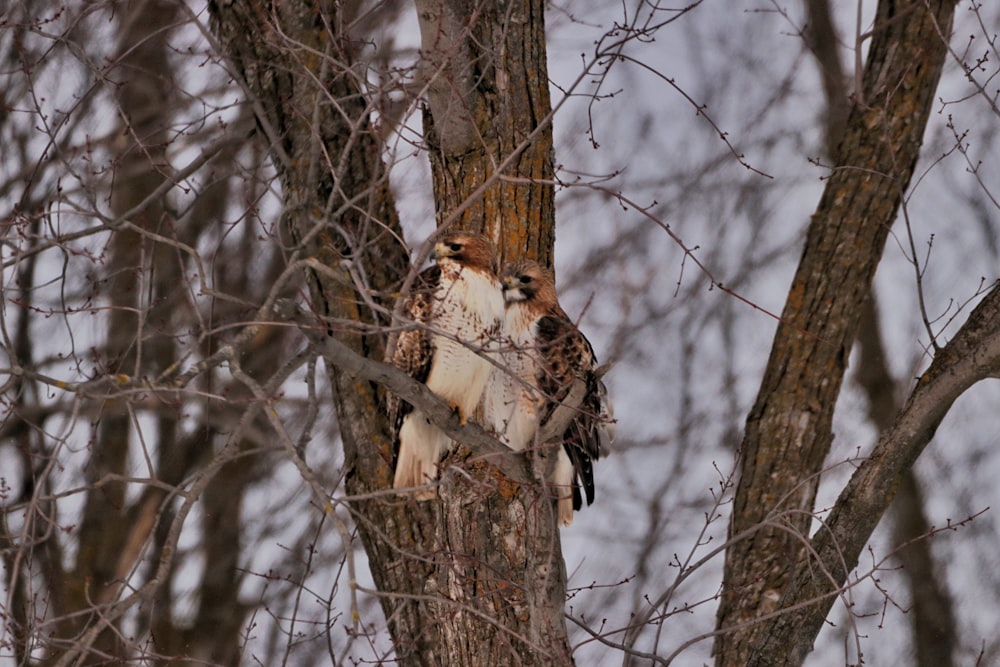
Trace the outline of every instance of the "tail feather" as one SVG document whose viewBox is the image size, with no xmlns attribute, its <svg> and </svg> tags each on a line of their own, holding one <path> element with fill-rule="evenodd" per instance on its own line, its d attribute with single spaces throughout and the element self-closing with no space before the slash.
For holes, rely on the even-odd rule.
<svg viewBox="0 0 1000 667">
<path fill-rule="evenodd" d="M 438 475 L 438 461 L 450 446 L 450 439 L 429 421 L 424 414 L 418 411 L 413 411 L 404 418 L 399 434 L 399 445 L 394 480 L 394 489 L 405 489 L 426 485 L 435 481 Z M 436 496 L 436 488 L 413 491 L 416 500 L 427 500 Z"/>
<path fill-rule="evenodd" d="M 574 506 L 578 507 L 579 501 L 575 499 L 579 493 L 574 483 L 575 473 L 573 464 L 564 448 L 560 447 L 557 457 L 555 468 L 552 474 L 552 483 L 557 499 L 557 512 L 559 525 L 568 526 L 572 523 L 574 516 Z"/>
</svg>

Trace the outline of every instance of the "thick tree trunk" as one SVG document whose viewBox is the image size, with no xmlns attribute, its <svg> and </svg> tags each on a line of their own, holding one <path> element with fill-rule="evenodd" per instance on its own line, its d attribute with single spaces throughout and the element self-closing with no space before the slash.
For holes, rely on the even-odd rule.
<svg viewBox="0 0 1000 667">
<path fill-rule="evenodd" d="M 391 488 L 392 445 L 375 384 L 330 368 L 348 470 L 347 489 L 352 496 L 369 495 L 349 504 L 369 557 L 400 665 L 569 664 L 564 617 L 565 574 L 552 505 L 541 487 L 511 481 L 490 462 L 470 459 L 467 450 L 456 451 L 442 466 L 446 480 L 436 501 L 422 502 L 371 493 Z M 214 28 L 258 109 L 258 122 L 270 145 L 285 196 L 285 223 L 299 243 L 294 257 L 315 256 L 329 269 L 312 273 L 309 293 L 326 330 L 359 355 L 377 360 L 383 357 L 385 311 L 409 268 L 376 136 L 370 131 L 365 103 L 351 64 L 351 51 L 334 4 L 323 14 L 310 2 L 291 0 L 263 8 L 255 2 L 211 2 Z M 549 112 L 541 2 L 477 7 L 420 6 L 421 22 L 449 40 L 458 39 L 470 60 L 442 58 L 440 50 L 430 56 L 430 130 L 439 218 L 460 213 L 459 225 L 491 233 L 507 254 L 551 259 L 553 214 L 551 185 L 503 182 L 500 173 L 520 178 L 551 178 L 551 133 L 537 124 Z M 361 266 L 369 288 L 360 294 L 346 269 Z M 449 111 L 435 111 L 454 86 L 460 98 Z M 519 479 L 531 479 L 527 462 L 520 459 Z"/>
<path fill-rule="evenodd" d="M 429 101 L 423 117 L 429 146 L 439 221 L 482 232 L 497 240 L 502 260 L 527 257 L 551 264 L 554 238 L 553 155 L 544 28 L 544 3 L 536 0 L 472 3 L 459 0 L 417 0 Z M 452 647 L 439 665 L 504 664 L 516 660 L 522 664 L 554 665 L 571 664 L 563 615 L 566 576 L 552 506 L 540 488 L 509 482 L 489 464 L 464 468 L 476 482 L 470 484 L 460 473 L 441 495 L 443 520 L 438 522 L 439 544 L 460 548 L 463 557 L 458 563 L 439 562 L 436 584 L 443 593 L 442 579 L 451 582 L 448 605 L 458 602 L 482 608 L 460 613 L 446 627 L 445 646 Z M 485 575 L 483 591 L 460 582 Z M 465 646 L 462 636 L 480 638 Z"/>
<path fill-rule="evenodd" d="M 531 0 L 471 3 L 458 0 L 416 0 L 425 59 L 421 67 L 427 82 L 429 104 L 424 115 L 425 136 L 429 145 L 439 223 L 455 221 L 461 227 L 483 232 L 497 241 L 502 260 L 527 257 L 551 265 L 554 240 L 553 150 L 544 27 L 544 3 Z"/>
<path fill-rule="evenodd" d="M 366 305 L 397 288 L 408 268 L 407 252 L 395 239 L 402 237 L 378 146 L 368 121 L 368 111 L 350 65 L 351 46 L 334 5 L 324 14 L 314 2 L 292 0 L 274 3 L 210 2 L 213 27 L 254 105 L 258 126 L 278 170 L 284 198 L 283 225 L 298 243 L 290 260 L 315 257 L 330 270 L 308 275 L 309 291 L 317 327 L 342 340 L 358 355 L 381 359 L 384 336 L 373 327 L 388 321 Z M 351 504 L 379 590 L 392 592 L 380 601 L 401 654 L 438 641 L 436 627 L 420 633 L 422 583 L 430 576 L 429 565 L 419 562 L 400 563 L 402 556 L 431 538 L 417 528 L 423 523 L 407 515 L 397 502 L 365 499 Z M 387 425 L 380 411 L 376 385 L 329 369 L 345 453 L 348 492 L 361 495 L 391 487 L 392 450 Z M 374 297 L 357 293 L 347 268 L 347 260 L 363 266 Z M 423 509 L 423 521 L 434 518 L 433 507 Z"/>
<path fill-rule="evenodd" d="M 832 439 L 831 425 L 834 407 L 841 388 L 847 358 L 887 235 L 912 174 L 947 49 L 938 32 L 949 34 L 955 1 L 880 2 L 860 96 L 848 119 L 843 139 L 837 152 L 838 162 L 807 231 L 806 245 L 785 306 L 756 403 L 750 413 L 741 450 L 741 477 L 734 502 L 730 537 L 741 537 L 727 550 L 722 598 L 718 616 L 720 634 L 715 647 L 717 665 L 746 665 L 764 640 L 764 624 L 749 622 L 778 608 L 791 579 L 788 564 L 802 561 L 820 472 Z M 773 658 L 757 653 L 763 665 Z"/>
</svg>

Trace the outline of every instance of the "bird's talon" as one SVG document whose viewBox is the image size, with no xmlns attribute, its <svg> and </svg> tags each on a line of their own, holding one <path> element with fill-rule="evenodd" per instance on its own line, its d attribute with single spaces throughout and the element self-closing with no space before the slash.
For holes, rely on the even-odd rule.
<svg viewBox="0 0 1000 667">
<path fill-rule="evenodd" d="M 465 415 L 458 404 L 453 402 L 449 402 L 449 406 L 458 418 L 459 424 L 463 426 L 467 424 L 467 419 Z"/>
</svg>

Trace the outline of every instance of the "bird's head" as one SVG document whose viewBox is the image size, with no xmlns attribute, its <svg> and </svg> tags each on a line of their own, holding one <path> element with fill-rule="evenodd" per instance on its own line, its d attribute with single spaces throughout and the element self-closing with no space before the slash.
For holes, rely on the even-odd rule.
<svg viewBox="0 0 1000 667">
<path fill-rule="evenodd" d="M 457 264 L 495 273 L 496 269 L 496 253 L 492 243 L 486 236 L 465 232 L 451 232 L 441 237 L 434 246 L 432 256 L 439 264 L 443 262 L 453 262 Z"/>
<path fill-rule="evenodd" d="M 508 304 L 522 302 L 546 308 L 557 303 L 557 299 L 552 272 L 534 261 L 525 260 L 506 265 L 502 273 L 502 286 L 505 300 Z"/>
</svg>

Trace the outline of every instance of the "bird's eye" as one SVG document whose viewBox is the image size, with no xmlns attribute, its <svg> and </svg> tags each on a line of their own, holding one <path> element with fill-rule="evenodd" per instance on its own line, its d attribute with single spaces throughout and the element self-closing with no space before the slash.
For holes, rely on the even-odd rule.
<svg viewBox="0 0 1000 667">
<path fill-rule="evenodd" d="M 449 247 L 451 251 L 456 252 L 460 251 L 462 249 L 462 245 L 460 243 L 454 242 L 449 244 Z"/>
<path fill-rule="evenodd" d="M 520 280 L 521 284 L 528 284 L 532 282 L 532 277 L 527 275 L 521 275 Z"/>
</svg>

